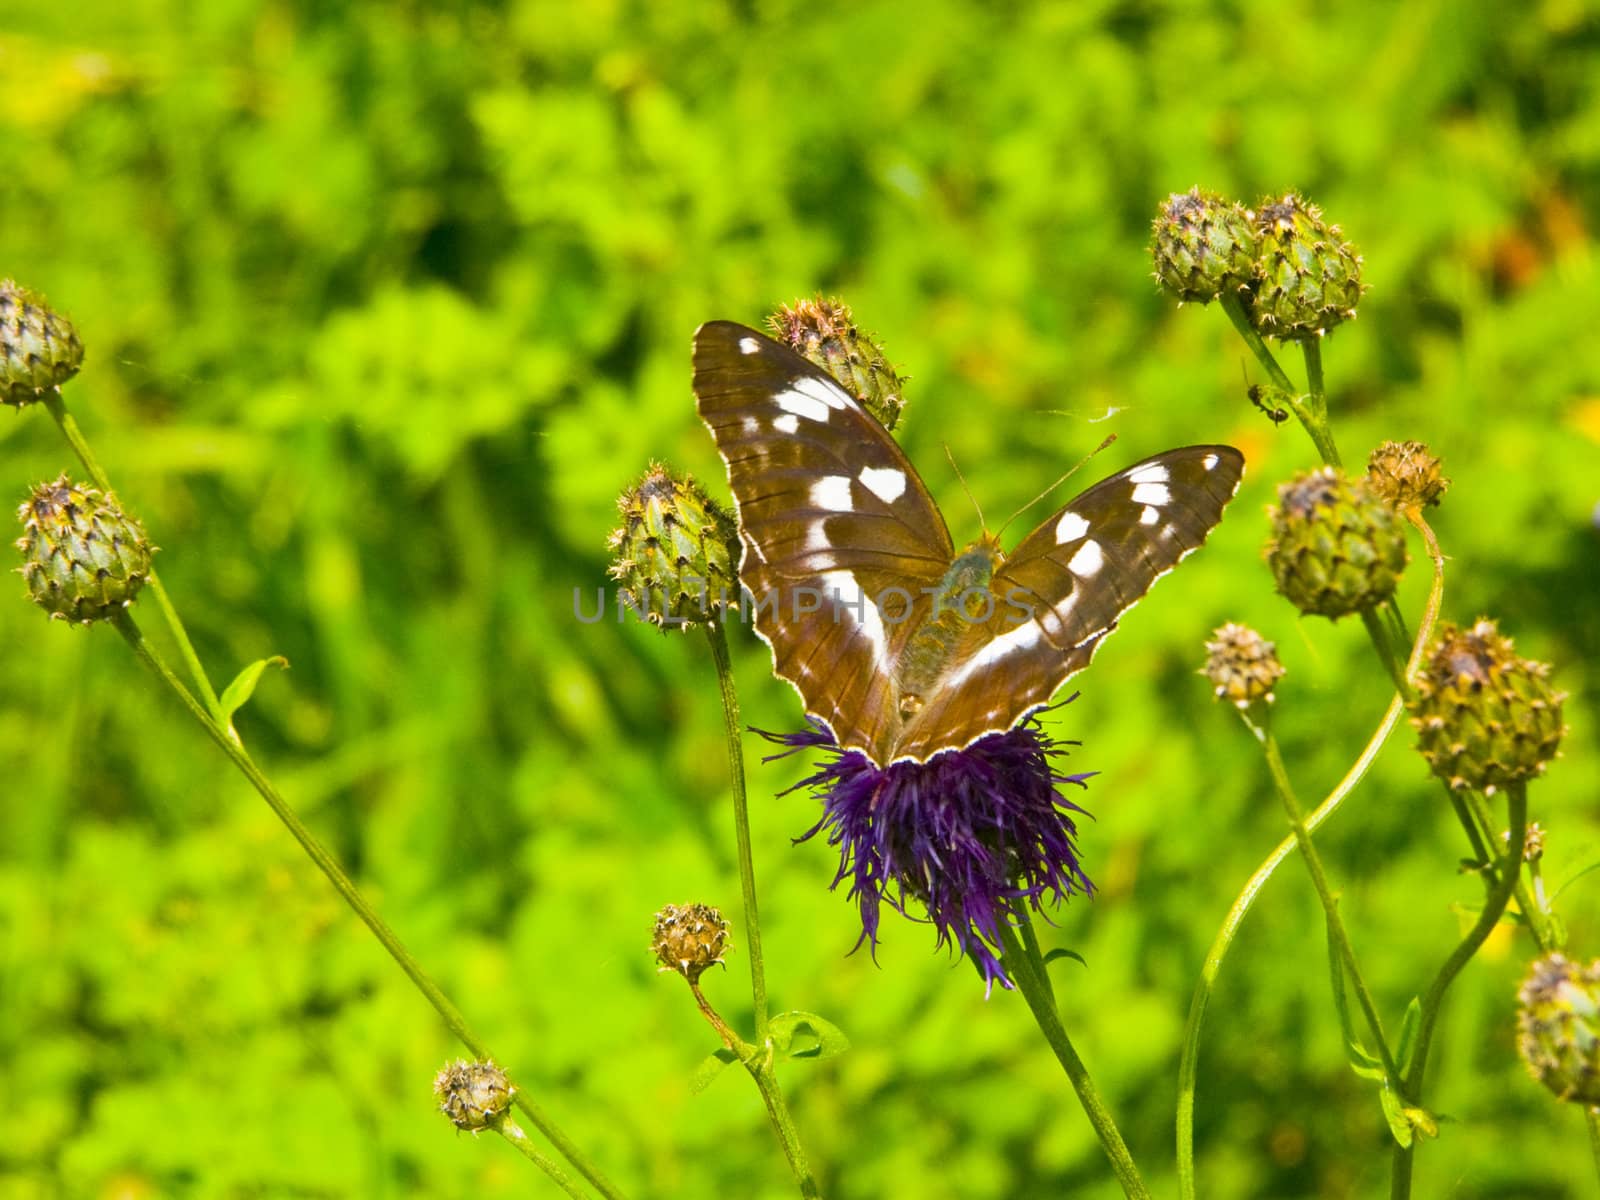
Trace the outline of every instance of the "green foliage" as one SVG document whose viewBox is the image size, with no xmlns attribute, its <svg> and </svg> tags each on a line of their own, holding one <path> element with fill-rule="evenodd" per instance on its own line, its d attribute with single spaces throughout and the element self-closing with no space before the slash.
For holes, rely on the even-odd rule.
<svg viewBox="0 0 1600 1200">
<path fill-rule="evenodd" d="M 793 1195 L 753 1088 L 688 1086 L 713 1038 L 677 980 L 655 975 L 649 916 L 667 900 L 738 906 L 716 685 L 701 639 L 573 617 L 573 592 L 603 583 L 616 494 L 656 456 L 711 482 L 723 476 L 688 394 L 690 333 L 704 318 L 744 319 L 820 289 L 841 294 L 910 378 L 902 440 L 964 539 L 976 531 L 939 449 L 947 442 L 989 514 L 1009 513 L 1114 430 L 1096 473 L 1181 442 L 1231 441 L 1251 463 L 1242 495 L 1210 545 L 1127 619 L 1055 723 L 1092 779 L 1081 850 L 1099 892 L 1046 931 L 1093 966 L 1056 975 L 1065 1020 L 1157 1194 L 1171 1194 L 1173 1068 L 1198 964 L 1237 888 L 1285 830 L 1255 748 L 1196 674 L 1208 632 L 1232 618 L 1280 646 L 1275 732 L 1307 796 L 1331 787 L 1377 723 L 1389 695 L 1358 623 L 1299 622 L 1258 556 L 1274 485 L 1315 460 L 1293 422 L 1275 430 L 1244 395 L 1241 346 L 1216 308 L 1173 310 L 1152 285 L 1144 243 L 1158 202 L 1195 184 L 1244 197 L 1300 188 L 1365 254 L 1362 313 L 1324 345 L 1335 427 L 1349 464 L 1385 437 L 1425 439 L 1455 484 L 1431 518 L 1450 557 L 1447 616 L 1490 614 L 1571 693 L 1564 756 L 1529 790 L 1552 892 L 1595 861 L 1600 567 L 1594 520 L 1600 430 L 1600 279 L 1588 220 L 1600 207 L 1600 67 L 1594 20 L 1581 5 L 1398 5 L 1057 6 L 546 3 L 323 6 L 268 0 L 185 6 L 87 1 L 19 10 L 0 33 L 0 154 L 8 164 L 0 268 L 71 315 L 88 353 L 66 396 L 132 511 L 163 549 L 158 566 L 217 680 L 278 653 L 295 663 L 237 715 L 253 751 L 538 1102 L 635 1197 Z M 18 587 L 0 610 L 0 1068 L 0 1196 L 504 1196 L 551 1192 L 505 1145 L 455 1134 L 433 1109 L 431 1076 L 459 1048 L 241 781 L 109 633 L 45 622 Z M 877 960 L 848 953 L 860 929 L 824 844 L 790 845 L 817 816 L 789 786 L 804 763 L 759 765 L 751 746 L 754 839 L 774 1004 L 826 1012 L 851 1034 L 850 1053 L 781 1069 L 827 1197 L 1112 1196 L 1100 1152 L 1016 994 L 984 992 L 917 924 L 890 919 Z M 1197 1135 L 1203 1193 L 1229 1197 L 1380 1196 L 1390 1132 L 1345 1055 L 1317 952 L 1322 913 L 1290 863 L 1248 919 L 1220 980 L 1202 1050 Z M 1505 924 L 1453 989 L 1434 1048 L 1428 1097 L 1460 1122 L 1418 1151 L 1420 1193 L 1572 1195 L 1591 1187 L 1577 1112 L 1555 1108 L 1515 1060 L 1513 1009 L 1527 937 Z M 1460 830 L 1401 735 L 1318 840 L 1388 1029 L 1454 942 L 1480 883 L 1456 873 Z M 69 464 L 50 419 L 34 405 L 0 427 L 12 495 Z M 800 715 L 753 636 L 736 634 L 734 659 L 750 724 L 789 729 Z M 1562 895 L 1575 958 L 1600 945 L 1600 893 L 1591 874 Z M 729 1020 L 749 1028 L 738 958 L 705 985 Z M 1415 615 L 1429 581 L 1416 544 L 1399 599 Z"/>
</svg>

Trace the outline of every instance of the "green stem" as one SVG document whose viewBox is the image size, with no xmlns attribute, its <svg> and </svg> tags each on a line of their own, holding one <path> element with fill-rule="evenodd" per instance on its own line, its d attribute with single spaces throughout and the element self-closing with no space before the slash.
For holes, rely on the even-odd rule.
<svg viewBox="0 0 1600 1200">
<path fill-rule="evenodd" d="M 362 895 L 330 853 L 315 838 L 243 748 L 210 714 L 147 643 L 131 615 L 125 610 L 114 617 L 112 622 L 142 662 L 174 692 L 209 736 L 253 786 L 339 894 L 375 936 L 456 1037 L 480 1061 L 492 1057 L 485 1043 L 467 1026 L 463 1017 Z M 525 1089 L 518 1089 L 513 1102 L 527 1118 L 608 1200 L 620 1200 L 621 1193 L 532 1100 Z"/>
<path fill-rule="evenodd" d="M 539 1151 L 530 1140 L 524 1130 L 508 1117 L 503 1117 L 493 1128 L 507 1141 L 542 1170 L 564 1191 L 575 1200 L 588 1200 L 588 1194 L 553 1161 Z"/>
<path fill-rule="evenodd" d="M 799 1134 L 776 1077 L 771 1044 L 756 1046 L 744 1041 L 711 1005 L 696 981 L 690 979 L 689 986 L 703 1016 L 718 1034 L 725 1046 L 737 1056 L 757 1086 L 802 1195 L 809 1200 L 818 1200 L 820 1192 L 811 1171 Z"/>
<path fill-rule="evenodd" d="M 1398 1094 L 1401 1076 L 1383 1032 L 1380 1017 L 1360 970 L 1335 897 L 1328 883 L 1324 867 L 1306 826 L 1300 805 L 1294 793 L 1276 741 L 1267 722 L 1258 725 L 1250 719 L 1247 710 L 1240 709 L 1241 717 L 1263 748 L 1268 768 L 1289 820 L 1293 834 L 1323 908 L 1330 937 L 1334 942 L 1344 969 L 1350 976 L 1357 998 L 1390 1084 Z"/>
<path fill-rule="evenodd" d="M 999 923 L 999 936 L 1008 973 L 1026 1000 L 1038 1025 L 1068 1077 L 1125 1194 L 1130 1199 L 1148 1200 L 1149 1194 L 1114 1121 L 1065 1031 L 1055 1007 L 1047 980 L 1047 967 L 1037 949 L 1037 939 L 1028 939 L 1035 949 L 1030 953 L 1012 925 L 1002 919 Z M 1023 928 L 1029 923 L 1025 910 L 1019 902 L 1012 910 Z"/>
<path fill-rule="evenodd" d="M 1283 839 L 1245 884 L 1225 918 L 1208 951 L 1191 1001 L 1180 1058 L 1176 1132 L 1179 1193 L 1181 1200 L 1196 1200 L 1193 1127 L 1201 1029 L 1209 999 L 1224 959 L 1244 919 L 1266 882 L 1297 845 L 1293 835 Z M 1405 706 L 1401 695 L 1394 696 L 1380 724 L 1349 771 L 1304 822 L 1308 833 L 1320 827 L 1359 783 L 1396 726 Z M 1436 558 L 1433 585 L 1407 666 L 1407 679 L 1415 678 L 1442 604 L 1443 578 L 1442 557 Z"/>
<path fill-rule="evenodd" d="M 709 621 L 705 625 L 716 668 L 721 695 L 730 772 L 733 785 L 734 813 L 746 942 L 750 967 L 756 1038 L 763 1046 L 769 1042 L 769 1006 L 764 969 L 754 872 L 738 703 L 725 630 L 721 621 Z"/>
<path fill-rule="evenodd" d="M 1407 1104 L 1420 1105 L 1428 1055 L 1444 997 L 1451 984 L 1493 931 L 1503 915 L 1521 875 L 1522 851 L 1527 822 L 1526 786 L 1520 781 L 1506 787 L 1510 830 L 1505 853 L 1499 857 L 1496 883 L 1474 925 L 1445 961 L 1422 1000 L 1420 1020 L 1413 1054 L 1405 1076 L 1403 1096 Z M 1406 1200 L 1410 1193 L 1415 1154 L 1415 1141 L 1410 1147 L 1396 1147 L 1392 1161 L 1391 1200 Z M 1486 815 L 1480 808 L 1476 815 L 1481 821 Z"/>
<path fill-rule="evenodd" d="M 1321 393 L 1320 356 L 1317 360 L 1317 374 L 1311 396 L 1303 398 L 1249 319 L 1236 295 L 1224 293 L 1220 298 L 1223 309 L 1241 337 L 1273 382 L 1283 393 L 1288 407 L 1293 411 L 1312 440 L 1324 462 L 1336 467 L 1341 465 L 1340 457 L 1326 418 L 1325 400 Z"/>
<path fill-rule="evenodd" d="M 1360 616 L 1381 662 L 1400 695 L 1409 700 L 1411 690 L 1395 644 L 1391 636 L 1391 627 L 1379 616 L 1378 609 L 1368 608 L 1361 611 Z"/>
<path fill-rule="evenodd" d="M 714 658 L 721 696 L 730 772 L 733 785 L 736 837 L 747 948 L 750 964 L 755 1033 L 760 1053 L 751 1055 L 735 1048 L 762 1095 L 770 1119 L 804 1197 L 818 1197 L 819 1192 L 795 1124 L 782 1093 L 772 1064 L 773 1052 L 752 851 L 738 702 L 724 624 L 711 620 L 704 625 Z M 726 1037 L 736 1036 L 716 1014 L 695 986 L 695 992 L 703 1013 Z"/>
<path fill-rule="evenodd" d="M 219 700 L 186 630 L 153 565 L 145 582 L 179 650 L 180 654 L 212 720 L 223 726 L 227 724 L 221 713 Z M 60 431 L 80 460 L 94 483 L 104 493 L 110 494 L 113 490 L 109 478 L 101 466 L 70 412 L 66 409 L 58 387 L 46 392 L 44 402 Z"/>
</svg>

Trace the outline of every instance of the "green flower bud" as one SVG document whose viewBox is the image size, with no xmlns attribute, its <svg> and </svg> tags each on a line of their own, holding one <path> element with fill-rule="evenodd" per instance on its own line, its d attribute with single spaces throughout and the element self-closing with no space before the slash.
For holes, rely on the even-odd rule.
<svg viewBox="0 0 1600 1200">
<path fill-rule="evenodd" d="M 83 347 L 70 320 L 50 309 L 42 298 L 10 280 L 0 281 L 0 402 L 18 407 L 37 402 L 44 392 L 61 384 L 77 373 L 83 357 Z"/>
<path fill-rule="evenodd" d="M 1591 1106 L 1600 1105 L 1600 959 L 1582 968 L 1556 952 L 1535 961 L 1519 992 L 1519 1052 L 1533 1077 L 1560 1099 Z"/>
<path fill-rule="evenodd" d="M 1243 709 L 1258 700 L 1273 701 L 1273 686 L 1286 673 L 1276 654 L 1275 645 L 1249 627 L 1229 622 L 1216 630 L 1206 646 L 1208 657 L 1202 672 L 1214 686 L 1216 699 L 1229 701 Z"/>
<path fill-rule="evenodd" d="M 441 1069 L 434 1081 L 434 1092 L 440 1103 L 440 1111 L 460 1129 L 474 1132 L 493 1127 L 502 1121 L 509 1110 L 516 1090 L 504 1072 L 491 1061 L 471 1062 L 459 1059 Z"/>
<path fill-rule="evenodd" d="M 829 374 L 888 430 L 893 430 L 904 410 L 903 379 L 895 371 L 879 345 L 856 328 L 850 308 L 842 302 L 818 298 L 780 307 L 767 321 L 774 337 Z"/>
<path fill-rule="evenodd" d="M 114 496 L 80 484 L 72 484 L 64 472 L 56 481 L 39 485 L 17 512 L 25 533 L 16 543 L 25 560 L 21 570 L 33 600 L 55 617 L 87 623 L 106 618 L 131 605 L 150 573 L 153 551 L 140 521 L 122 513 Z"/>
<path fill-rule="evenodd" d="M 684 628 L 715 620 L 729 603 L 738 604 L 739 589 L 736 568 L 740 551 L 735 521 L 690 478 L 677 478 L 663 466 L 653 465 L 638 484 L 624 492 L 618 502 L 623 524 L 610 535 L 609 546 L 616 554 L 609 573 L 620 583 L 625 599 L 654 624 Z"/>
<path fill-rule="evenodd" d="M 1374 491 L 1401 512 L 1437 505 L 1451 481 L 1441 475 L 1439 459 L 1432 455 L 1423 443 L 1412 441 L 1386 441 L 1376 448 L 1369 457 L 1367 483 Z"/>
<path fill-rule="evenodd" d="M 1475 789 L 1490 793 L 1503 786 L 1538 776 L 1556 754 L 1563 735 L 1562 704 L 1566 695 L 1551 688 L 1548 664 L 1515 657 L 1512 640 L 1501 635 L 1494 622 L 1482 618 L 1468 631 L 1446 624 L 1439 630 L 1409 706 L 1411 724 L 1418 734 L 1418 748 L 1434 774 L 1455 789 Z"/>
<path fill-rule="evenodd" d="M 1238 203 L 1195 187 L 1188 192 L 1170 194 L 1154 222 L 1150 248 L 1158 284 L 1181 302 L 1192 301 L 1207 303 L 1227 291 L 1240 292 L 1253 280 L 1259 239 L 1251 212 Z"/>
<path fill-rule="evenodd" d="M 693 985 L 711 965 L 721 963 L 726 950 L 729 927 L 719 910 L 709 905 L 696 903 L 687 905 L 667 905 L 656 914 L 652 940 L 652 950 L 662 971 L 675 971 Z"/>
<path fill-rule="evenodd" d="M 1248 312 L 1259 332 L 1284 340 L 1300 340 L 1321 336 L 1343 321 L 1354 318 L 1362 292 L 1360 256 L 1343 240 L 1338 226 L 1325 223 L 1319 210 L 1291 192 L 1280 199 L 1266 199 L 1256 211 L 1256 227 L 1260 238 Z"/>
<path fill-rule="evenodd" d="M 1393 510 L 1362 481 L 1350 481 L 1331 467 L 1302 474 L 1279 489 L 1279 507 L 1270 511 L 1273 533 L 1265 552 L 1279 591 L 1302 612 L 1335 618 L 1371 608 L 1391 596 L 1407 561 L 1403 526 Z"/>
</svg>

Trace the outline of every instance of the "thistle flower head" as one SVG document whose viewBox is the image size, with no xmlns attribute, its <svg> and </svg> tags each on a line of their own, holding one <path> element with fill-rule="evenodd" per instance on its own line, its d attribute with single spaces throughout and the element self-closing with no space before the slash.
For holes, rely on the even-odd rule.
<svg viewBox="0 0 1600 1200">
<path fill-rule="evenodd" d="M 1553 952 L 1534 962 L 1519 991 L 1519 1051 L 1532 1076 L 1562 1100 L 1593 1106 L 1600 1105 L 1600 959 L 1582 967 Z"/>
<path fill-rule="evenodd" d="M 1247 311 L 1259 332 L 1284 340 L 1303 340 L 1321 336 L 1347 319 L 1353 319 L 1364 287 L 1361 282 L 1361 257 L 1343 240 L 1339 227 L 1325 222 L 1319 209 L 1292 192 L 1280 198 L 1268 197 L 1255 210 L 1255 223 L 1259 238 L 1254 279 Z"/>
<path fill-rule="evenodd" d="M 496 1125 L 508 1113 L 516 1090 L 507 1077 L 492 1061 L 470 1062 L 459 1059 L 441 1069 L 434 1080 L 434 1092 L 440 1103 L 440 1111 L 460 1129 L 476 1132 Z"/>
<path fill-rule="evenodd" d="M 733 519 L 691 477 L 678 477 L 661 465 L 652 465 L 638 484 L 624 491 L 618 502 L 623 524 L 610 534 L 609 545 L 615 556 L 609 571 L 630 604 L 657 626 L 686 628 L 716 620 L 728 603 L 737 603 L 739 585 L 735 568 L 739 558 L 737 531 Z"/>
<path fill-rule="evenodd" d="M 1434 774 L 1455 789 L 1493 790 L 1538 776 L 1556 753 L 1565 730 L 1561 706 L 1566 696 L 1549 684 L 1550 665 L 1515 656 L 1512 640 L 1500 634 L 1494 621 L 1481 619 L 1468 630 L 1445 624 L 1439 629 L 1409 705 L 1411 724 L 1418 734 L 1418 748 Z"/>
<path fill-rule="evenodd" d="M 767 319 L 774 336 L 830 375 L 888 430 L 893 430 L 904 410 L 904 379 L 896 373 L 878 342 L 859 331 L 849 307 L 840 301 L 817 297 L 782 306 Z"/>
<path fill-rule="evenodd" d="M 25 533 L 16 543 L 25 561 L 20 569 L 32 599 L 54 617 L 88 624 L 108 617 L 132 604 L 150 573 L 153 548 L 140 521 L 123 513 L 114 496 L 74 482 L 64 473 L 53 482 L 39 484 L 17 512 Z"/>
<path fill-rule="evenodd" d="M 989 985 L 1011 986 L 1001 959 L 1000 926 L 1014 920 L 1008 909 L 1020 901 L 1035 907 L 1094 889 L 1078 864 L 1072 813 L 1085 811 L 1059 795 L 1058 784 L 1082 785 L 1091 773 L 1060 775 L 1052 761 L 1070 745 L 1048 737 L 1033 716 L 1009 730 L 990 734 L 962 749 L 941 752 L 925 762 L 903 760 L 882 768 L 859 751 L 842 749 L 824 726 L 800 733 L 762 735 L 790 750 L 817 749 L 825 756 L 817 771 L 795 787 L 808 789 L 823 805 L 822 817 L 799 840 L 827 831 L 829 844 L 838 847 L 841 861 L 832 886 L 849 881 L 849 896 L 859 905 L 863 940 L 876 949 L 882 903 L 914 918 L 918 907 L 936 929 L 938 945 L 972 957 Z"/>
<path fill-rule="evenodd" d="M 1206 643 L 1207 661 L 1202 671 L 1213 685 L 1216 699 L 1230 701 L 1241 709 L 1258 700 L 1273 701 L 1273 687 L 1285 673 L 1276 653 L 1275 644 L 1266 640 L 1252 628 L 1229 622 L 1216 630 L 1211 641 Z"/>
<path fill-rule="evenodd" d="M 1331 467 L 1302 474 L 1279 489 L 1279 506 L 1271 511 L 1272 535 L 1264 551 L 1279 591 L 1303 613 L 1339 617 L 1373 607 L 1392 595 L 1407 561 L 1403 527 L 1392 509 L 1362 481 L 1351 481 Z"/>
<path fill-rule="evenodd" d="M 1238 203 L 1195 187 L 1188 192 L 1170 194 L 1154 221 L 1150 250 L 1158 284 L 1181 302 L 1192 301 L 1207 303 L 1225 292 L 1241 292 L 1253 279 L 1259 238 L 1251 212 Z"/>
<path fill-rule="evenodd" d="M 60 385 L 78 372 L 83 356 L 83 347 L 70 320 L 49 308 L 43 298 L 9 280 L 0 281 L 0 403 L 21 407 L 38 401 L 46 391 Z"/>
<path fill-rule="evenodd" d="M 1425 444 L 1414 441 L 1386 441 L 1374 449 L 1369 458 L 1367 481 L 1372 490 L 1398 510 L 1436 506 L 1451 482 L 1440 472 L 1440 460 L 1430 453 Z"/>
<path fill-rule="evenodd" d="M 727 945 L 729 925 L 717 908 L 701 903 L 684 905 L 667 905 L 656 914 L 652 938 L 652 950 L 662 971 L 676 971 L 693 985 L 711 965 L 723 963 Z"/>
</svg>

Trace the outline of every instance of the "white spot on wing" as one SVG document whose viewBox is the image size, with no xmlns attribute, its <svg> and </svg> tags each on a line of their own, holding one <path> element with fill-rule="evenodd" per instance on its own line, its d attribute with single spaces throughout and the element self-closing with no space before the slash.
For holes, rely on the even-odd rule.
<svg viewBox="0 0 1600 1200">
<path fill-rule="evenodd" d="M 774 419 L 772 423 L 774 428 L 781 432 L 788 434 L 795 434 L 798 430 L 798 417 L 791 413 L 787 413 Z"/>
<path fill-rule="evenodd" d="M 1149 464 L 1140 468 L 1128 476 L 1129 481 L 1135 484 L 1165 484 L 1169 478 L 1167 467 L 1162 463 L 1157 462 Z"/>
<path fill-rule="evenodd" d="M 948 688 L 959 684 L 976 671 L 1004 658 L 1015 651 L 1029 649 L 1038 644 L 1042 636 L 1040 624 L 1033 620 L 1029 620 L 990 641 L 962 665 L 944 686 Z"/>
<path fill-rule="evenodd" d="M 755 338 L 746 336 L 741 338 L 739 342 L 739 347 L 741 354 L 750 355 L 757 353 L 760 348 L 760 344 Z"/>
<path fill-rule="evenodd" d="M 1207 454 L 1202 460 L 1203 468 L 1208 471 L 1213 470 L 1217 465 L 1219 461 L 1219 456 L 1212 454 Z"/>
<path fill-rule="evenodd" d="M 1063 544 L 1080 539 L 1088 533 L 1089 525 L 1086 519 L 1070 510 L 1063 514 L 1056 527 L 1056 540 L 1058 544 Z"/>
<path fill-rule="evenodd" d="M 846 393 L 836 384 L 813 376 L 805 376 L 791 381 L 790 392 L 798 392 L 831 408 L 842 410 L 848 408 L 852 402 Z"/>
<path fill-rule="evenodd" d="M 835 620 L 852 623 L 871 643 L 876 664 L 880 670 L 888 671 L 888 639 L 879 611 L 873 602 L 865 597 L 853 574 L 849 570 L 839 569 L 821 573 L 819 577 L 823 585 L 824 595 L 836 603 Z"/>
<path fill-rule="evenodd" d="M 810 492 L 810 500 L 814 507 L 836 512 L 853 512 L 853 506 L 850 489 L 851 481 L 847 476 L 824 476 L 813 483 Z"/>
<path fill-rule="evenodd" d="M 760 430 L 760 422 L 755 416 L 747 416 L 742 418 L 741 425 L 743 432 L 748 436 L 755 436 L 759 434 Z"/>
<path fill-rule="evenodd" d="M 1140 524 L 1148 526 L 1152 526 L 1158 523 L 1160 519 L 1160 514 L 1159 510 L 1153 507 L 1146 506 L 1142 511 L 1140 517 Z"/>
<path fill-rule="evenodd" d="M 1169 503 L 1171 498 L 1170 492 L 1165 483 L 1138 482 L 1132 490 L 1132 498 L 1135 503 L 1150 505 L 1163 505 Z"/>
<path fill-rule="evenodd" d="M 887 503 L 892 503 L 903 495 L 907 486 L 906 474 L 898 468 L 879 468 L 867 467 L 862 469 L 859 476 L 862 483 L 874 494 Z"/>
<path fill-rule="evenodd" d="M 801 391 L 792 388 L 776 394 L 774 401 L 783 411 L 808 420 L 825 423 L 829 417 L 829 405 L 813 396 L 805 394 Z M 797 381 L 797 386 L 810 380 Z"/>
<path fill-rule="evenodd" d="M 823 521 L 819 519 L 808 525 L 804 550 L 808 553 L 832 549 L 832 545 L 826 534 Z"/>
<path fill-rule="evenodd" d="M 1104 562 L 1104 556 L 1100 545 L 1093 540 L 1085 540 L 1069 562 L 1068 567 L 1078 577 L 1092 577 L 1100 570 Z"/>
</svg>

